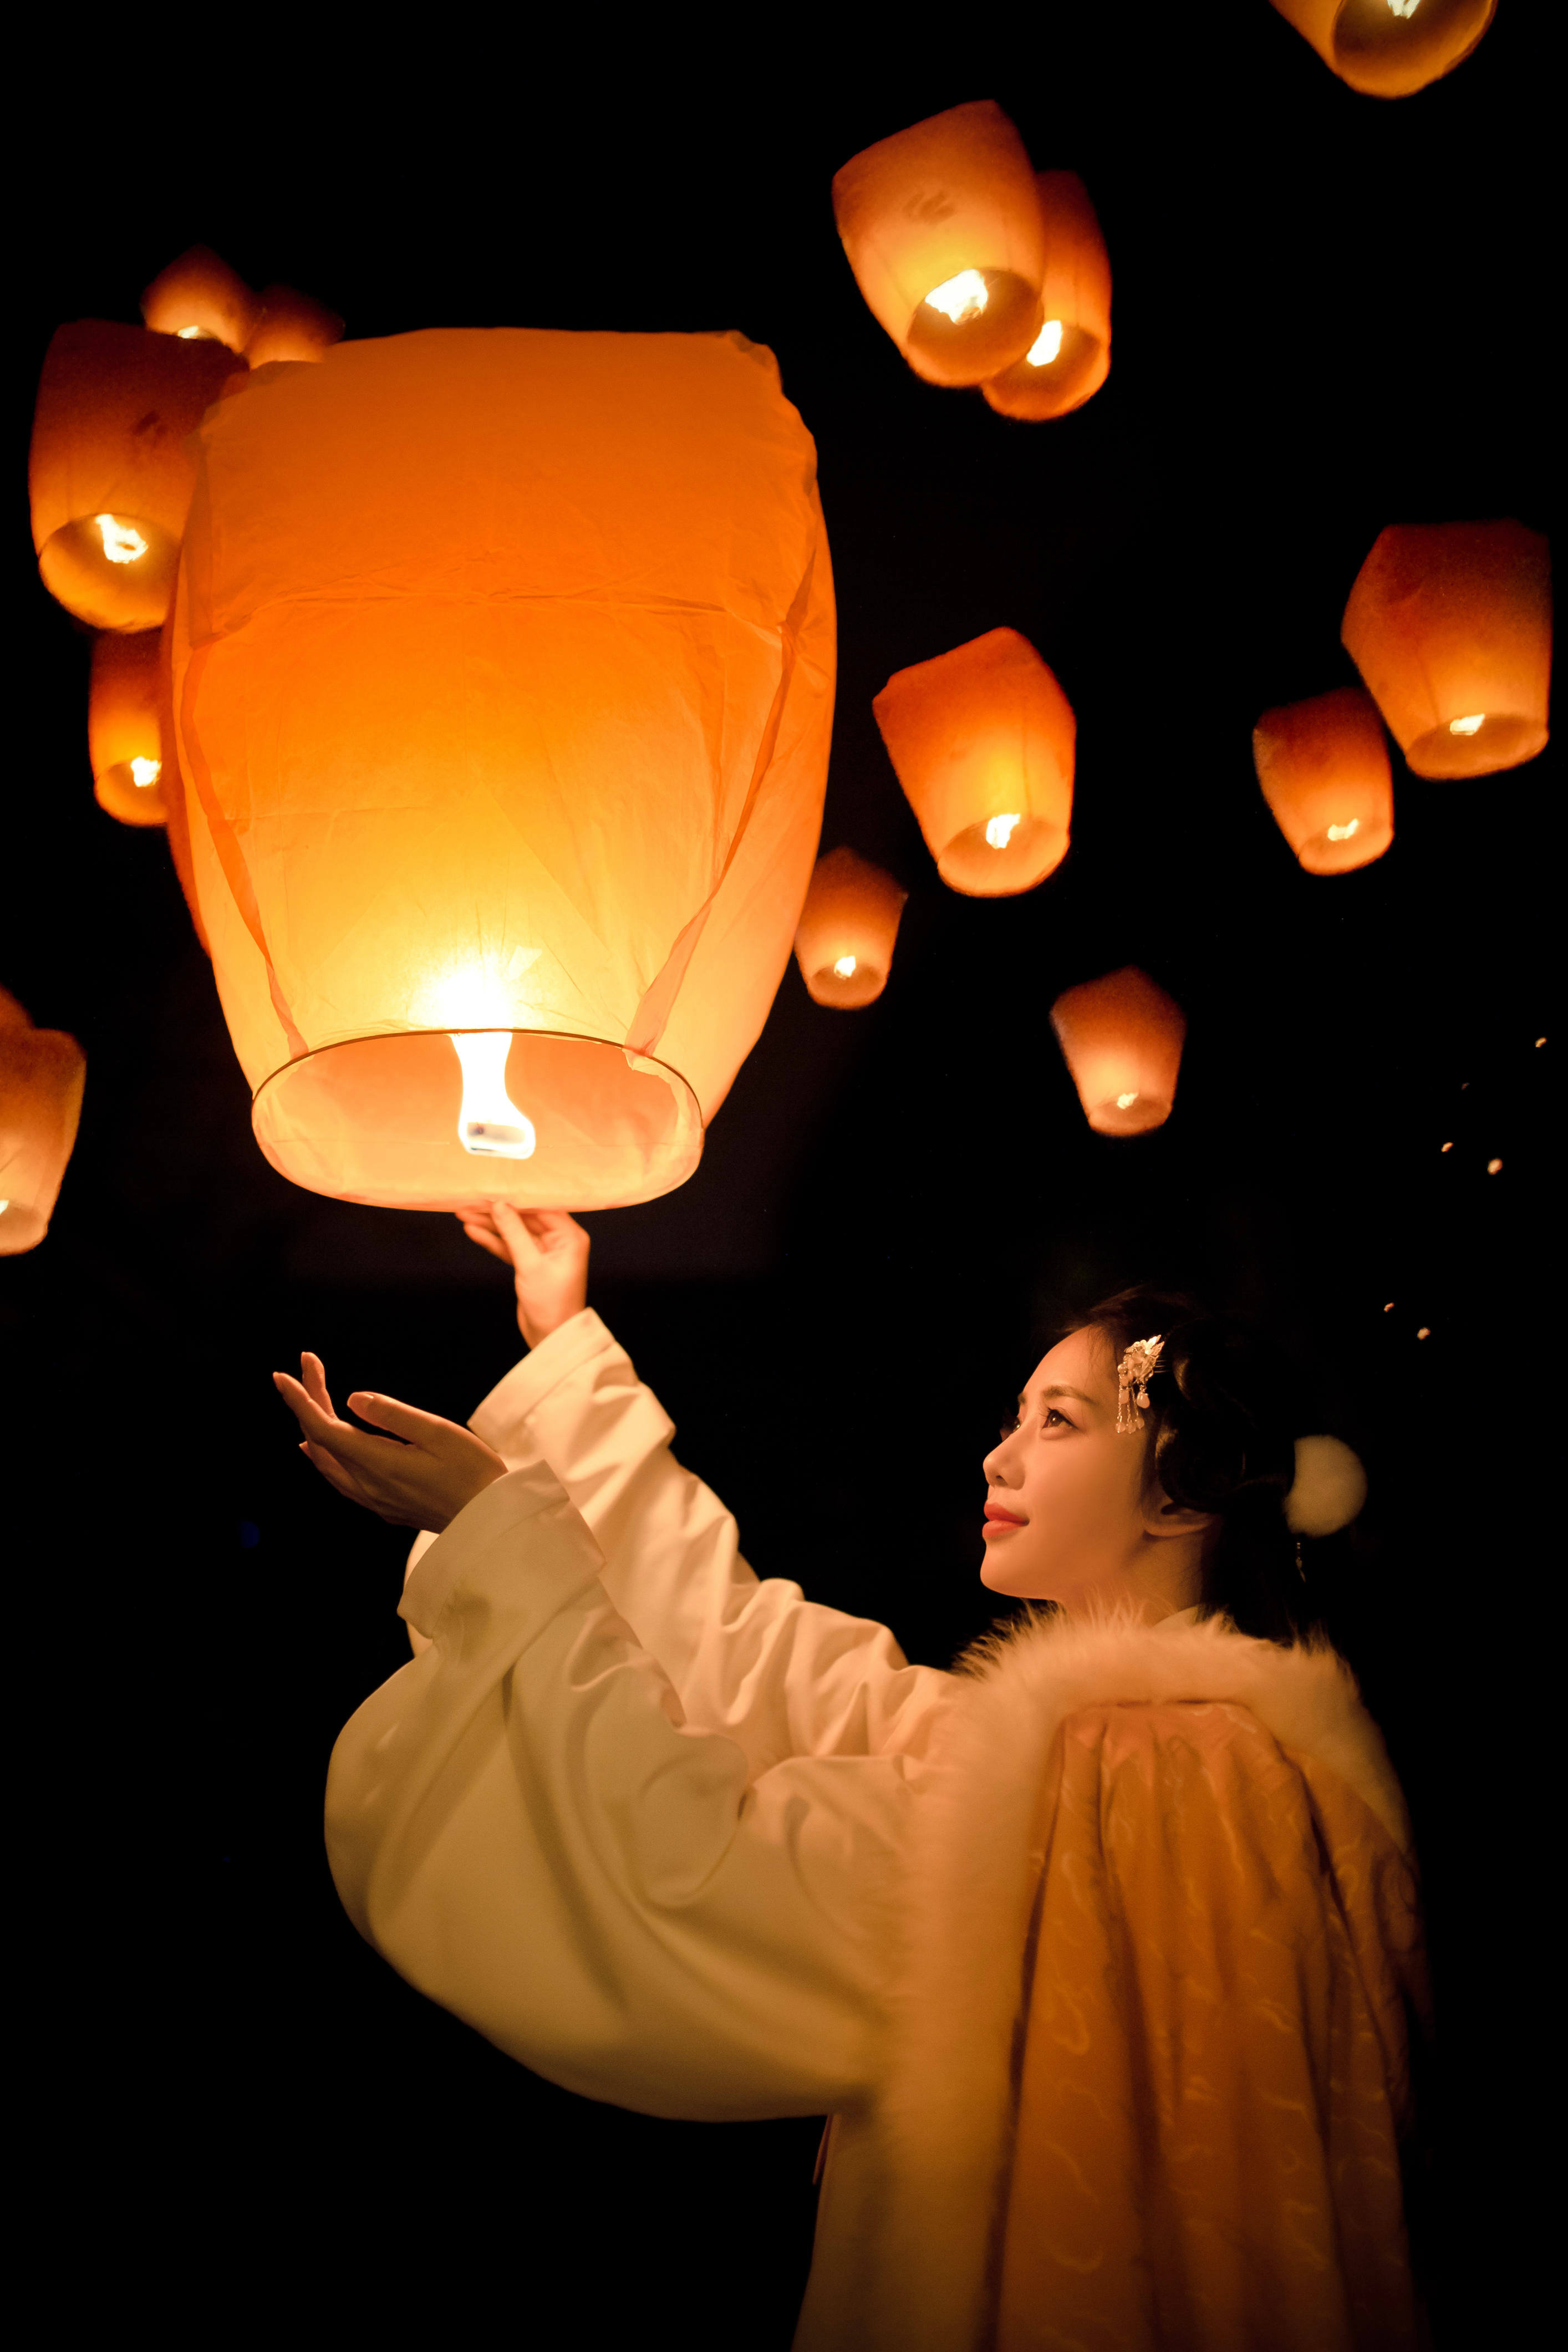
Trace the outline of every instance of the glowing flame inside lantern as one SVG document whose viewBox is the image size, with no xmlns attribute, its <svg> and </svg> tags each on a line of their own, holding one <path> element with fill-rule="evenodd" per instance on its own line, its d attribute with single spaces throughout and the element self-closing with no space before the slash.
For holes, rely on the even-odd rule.
<svg viewBox="0 0 1568 2352">
<path fill-rule="evenodd" d="M 1115 1098 L 1117 1108 L 1124 1110 L 1132 1107 L 1138 1101 L 1138 1094 L 1136 1090 L 1118 1095 Z"/>
<path fill-rule="evenodd" d="M 1360 830 L 1360 818 L 1353 818 L 1342 824 L 1330 824 L 1325 830 L 1328 840 L 1338 842 L 1351 838 Z"/>
<path fill-rule="evenodd" d="M 510 1100 L 505 1087 L 506 1063 L 512 1041 L 511 1031 L 459 1034 L 451 1039 L 463 1072 L 463 1092 L 458 1124 L 458 1139 L 465 1150 L 474 1155 L 525 1159 L 533 1155 L 537 1136 L 532 1123 Z"/>
<path fill-rule="evenodd" d="M 1064 331 L 1062 320 L 1052 319 L 1045 322 L 1037 338 L 1026 355 L 1026 363 L 1033 367 L 1045 366 L 1055 361 L 1060 352 Z"/>
<path fill-rule="evenodd" d="M 988 845 L 996 848 L 1006 848 L 1013 832 L 1021 821 L 1021 814 L 1015 813 L 996 815 L 988 820 L 985 826 L 984 836 Z"/>
<path fill-rule="evenodd" d="M 1485 723 L 1485 713 L 1459 717 L 1449 722 L 1449 732 L 1455 735 L 1468 737 L 1475 735 Z"/>
<path fill-rule="evenodd" d="M 847 954 L 837 959 L 833 966 L 833 971 L 837 976 L 847 979 L 853 976 L 858 967 L 858 959 L 852 954 Z"/>
<path fill-rule="evenodd" d="M 216 336 L 208 330 L 199 325 L 190 325 L 174 331 L 178 339 L 184 340 L 216 340 Z"/>
<path fill-rule="evenodd" d="M 139 788 L 146 788 L 156 784 L 161 776 L 161 760 L 134 755 L 129 762 L 134 785 Z"/>
<path fill-rule="evenodd" d="M 963 324 L 984 312 L 987 305 L 988 290 L 980 271 L 969 268 L 930 291 L 925 298 L 926 304 L 944 315 L 955 325 Z"/>
<path fill-rule="evenodd" d="M 101 535 L 104 554 L 111 563 L 127 564 L 135 562 L 147 552 L 149 543 L 132 525 L 121 522 L 111 514 L 100 514 L 93 519 Z"/>
<path fill-rule="evenodd" d="M 1386 0 L 1391 12 L 1396 18 L 1408 19 L 1414 16 L 1421 0 Z"/>
</svg>

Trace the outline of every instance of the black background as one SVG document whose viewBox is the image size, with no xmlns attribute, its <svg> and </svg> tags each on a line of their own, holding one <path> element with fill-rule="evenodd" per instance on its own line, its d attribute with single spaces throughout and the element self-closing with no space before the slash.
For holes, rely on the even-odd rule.
<svg viewBox="0 0 1568 2352">
<path fill-rule="evenodd" d="M 1352 95 L 1265 4 L 1221 11 L 1041 10 L 1019 24 L 929 24 L 930 75 L 876 69 L 826 21 L 748 20 L 637 46 L 605 19 L 571 49 L 425 25 L 417 47 L 326 55 L 305 20 L 258 19 L 244 47 L 159 60 L 139 43 L 39 50 L 36 82 L 57 94 L 13 234 L 12 547 L 17 652 L 0 980 L 89 1055 L 83 1126 L 47 1242 L 0 1273 L 8 1371 L 16 1853 L 35 1872 L 22 1925 L 27 2050 L 44 2063 L 28 2147 L 65 2297 L 95 2289 L 225 2337 L 238 2313 L 421 2333 L 497 2309 L 524 2342 L 672 2327 L 688 2346 L 785 2346 L 809 2255 L 815 2124 L 668 2125 L 580 2102 L 531 2077 L 393 1978 L 340 1914 L 320 1851 L 320 1788 L 335 1729 L 406 1652 L 395 1609 L 405 1540 L 333 1497 L 299 1460 L 267 1374 L 313 1346 L 340 1391 L 364 1382 L 461 1418 L 517 1352 L 508 1283 L 448 1220 L 351 1207 L 290 1188 L 251 1141 L 246 1089 L 160 836 L 118 827 L 92 802 L 84 734 L 89 641 L 36 583 L 21 482 L 33 382 L 52 328 L 75 316 L 135 319 L 140 288 L 190 242 L 326 299 L 361 337 L 437 324 L 741 330 L 772 347 L 816 443 L 840 604 L 840 690 L 824 835 L 888 865 L 911 892 L 886 996 L 850 1016 L 812 1005 L 792 965 L 690 1183 L 666 1201 L 594 1217 L 594 1299 L 679 1423 L 679 1451 L 736 1509 L 752 1564 L 892 1623 L 912 1655 L 943 1664 L 995 1612 L 978 1581 L 979 1461 L 1050 1317 L 1134 1276 L 1202 1281 L 1307 1353 L 1373 1480 L 1356 1556 L 1326 1597 L 1409 1787 L 1426 1875 L 1443 2035 L 1430 2088 L 1429 2263 L 1441 2341 L 1507 2340 L 1536 2227 L 1522 2113 L 1553 1990 L 1527 1815 L 1552 1782 L 1529 1728 L 1552 1710 L 1520 1670 L 1520 1622 L 1555 1636 L 1555 1580 L 1530 1475 L 1552 1450 L 1554 1294 L 1544 1284 L 1545 974 L 1561 887 L 1546 832 L 1559 754 L 1471 784 L 1395 777 L 1397 841 L 1365 872 L 1321 880 L 1297 869 L 1255 787 L 1249 730 L 1261 709 L 1351 680 L 1338 624 L 1354 572 L 1384 523 L 1510 515 L 1544 530 L 1553 267 L 1542 252 L 1547 14 L 1515 3 L 1450 79 L 1394 104 Z M 1084 412 L 1027 426 L 914 379 L 859 300 L 832 226 L 830 174 L 870 141 L 972 96 L 999 100 L 1041 165 L 1079 170 L 1100 211 L 1116 278 L 1112 374 Z M 879 745 L 869 701 L 890 672 L 1005 623 L 1039 646 L 1079 714 L 1074 845 L 1056 876 L 1016 901 L 964 901 L 940 886 Z M 1136 961 L 1185 1005 L 1190 1036 L 1172 1121 L 1133 1143 L 1088 1133 L 1047 1025 L 1061 987 Z"/>
</svg>

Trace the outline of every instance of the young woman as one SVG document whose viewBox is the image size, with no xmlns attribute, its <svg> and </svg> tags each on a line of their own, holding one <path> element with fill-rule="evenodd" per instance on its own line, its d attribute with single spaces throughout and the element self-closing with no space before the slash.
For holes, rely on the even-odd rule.
<svg viewBox="0 0 1568 2352">
<path fill-rule="evenodd" d="M 1421 2341 L 1401 2204 L 1407 2006 L 1423 2001 L 1418 1913 L 1407 1819 L 1383 1744 L 1342 1662 L 1310 1631 L 1298 1539 L 1353 1517 L 1363 1486 L 1348 1449 L 1296 1430 L 1282 1366 L 1236 1328 L 1168 1295 L 1125 1293 L 1049 1349 L 985 1465 L 983 1580 L 996 1591 L 1053 1603 L 944 1674 L 907 1664 L 888 1630 L 807 1602 L 795 1584 L 752 1576 L 723 1506 L 670 1455 L 671 1424 L 586 1301 L 587 1236 L 570 1216 L 493 1209 L 466 1229 L 513 1267 L 526 1356 L 461 1428 L 375 1394 L 349 1399 L 374 1435 L 336 1416 L 317 1359 L 276 1381 L 300 1420 L 307 1455 L 342 1494 L 419 1530 L 402 1608 L 418 1654 L 354 1714 L 331 1759 L 326 1826 L 336 1885 L 361 1931 L 414 1985 L 563 2086 L 659 2116 L 717 2119 L 828 2113 L 814 2268 L 796 2340 L 801 2352 L 1017 2352 L 1042 2346 L 1332 2352 Z"/>
</svg>

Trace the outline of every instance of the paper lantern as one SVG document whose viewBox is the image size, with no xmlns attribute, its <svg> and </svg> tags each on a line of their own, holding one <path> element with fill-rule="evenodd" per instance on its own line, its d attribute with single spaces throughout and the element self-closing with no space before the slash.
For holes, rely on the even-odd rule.
<svg viewBox="0 0 1568 2352">
<path fill-rule="evenodd" d="M 246 353 L 249 365 L 256 367 L 279 361 L 315 361 L 342 338 L 344 321 L 323 305 L 288 287 L 273 286 L 265 289 Z"/>
<path fill-rule="evenodd" d="M 852 269 L 868 305 L 917 373 L 937 384 L 971 386 L 1003 372 L 1031 347 L 1041 324 L 1040 290 L 1046 262 L 1044 229 L 1032 167 L 1015 126 L 992 100 L 954 107 L 879 142 L 853 157 L 834 177 L 833 198 L 837 226 Z"/>
<path fill-rule="evenodd" d="M 1510 520 L 1487 522 L 1391 527 L 1382 531 L 1355 581 L 1342 619 L 1342 638 L 1415 774 L 1432 779 L 1469 777 L 1509 769 L 1534 757 L 1547 743 L 1552 632 L 1549 543 L 1544 537 Z"/>
<path fill-rule="evenodd" d="M 1394 838 L 1392 775 L 1386 744 L 1375 706 L 1363 688 L 1346 688 L 1263 713 L 1253 733 L 1255 766 L 1264 797 L 1301 866 L 1311 874 L 1344 873 L 1381 857 Z"/>
<path fill-rule="evenodd" d="M 847 847 L 838 847 L 817 861 L 795 936 L 795 952 L 805 988 L 816 1002 L 843 1009 L 856 1009 L 875 1001 L 886 985 L 900 917 L 908 895 L 889 875 Z"/>
<path fill-rule="evenodd" d="M 85 320 L 58 329 L 46 353 L 35 415 L 29 467 L 33 532 L 43 583 L 69 612 L 95 627 L 141 631 L 160 626 L 168 606 L 195 472 L 185 441 L 236 367 L 235 356 L 221 344 L 108 322 Z"/>
<path fill-rule="evenodd" d="M 1184 1014 L 1171 997 L 1137 967 L 1127 967 L 1066 991 L 1052 1006 L 1051 1020 L 1089 1126 L 1099 1133 L 1129 1137 L 1155 1129 L 1167 1119 L 1173 1107 L 1185 1029 Z"/>
<path fill-rule="evenodd" d="M 174 713 L 173 661 L 174 614 L 172 609 L 160 635 L 156 677 L 158 721 L 163 759 L 160 787 L 165 813 L 165 837 L 198 941 L 210 960 L 212 951 L 197 897 L 188 812 L 190 802 L 189 784 L 180 765 L 178 731 Z"/>
<path fill-rule="evenodd" d="M 1070 706 L 1051 671 L 1026 637 L 1003 627 L 893 676 L 872 705 L 890 760 L 944 882 L 967 896 L 1009 896 L 1033 887 L 1058 866 L 1068 845 L 1077 726 Z"/>
<path fill-rule="evenodd" d="M 17 1000 L 0 988 L 0 1255 L 21 1254 L 36 1246 L 45 1236 L 77 1133 L 85 1077 L 85 1057 L 77 1041 L 61 1032 L 36 1029 Z"/>
<path fill-rule="evenodd" d="M 243 353 L 261 312 L 260 299 L 226 263 L 209 248 L 196 245 L 166 268 L 144 291 L 141 307 L 147 328 L 188 341 L 216 340 L 236 354 Z"/>
<path fill-rule="evenodd" d="M 1037 183 L 1046 241 L 1046 265 L 1041 292 L 1043 323 L 1027 352 L 1003 374 L 982 386 L 985 400 L 998 412 L 1019 419 L 1042 420 L 1064 415 L 1084 404 L 1105 382 L 1110 367 L 1111 279 L 1109 260 L 1097 217 L 1081 179 L 1068 171 L 1039 173 Z"/>
<path fill-rule="evenodd" d="M 1389 98 L 1412 94 L 1446 74 L 1470 54 L 1490 23 L 1497 0 L 1272 0 L 1279 12 L 1298 29 L 1339 78 L 1358 92 Z"/>
<path fill-rule="evenodd" d="M 295 1182 L 347 1199 L 448 1211 L 483 1198 L 590 1209 L 656 1197 L 691 1173 L 710 1119 L 763 1025 L 790 950 L 816 849 L 831 719 L 834 646 L 830 576 L 809 435 L 782 394 L 773 356 L 737 336 L 446 330 L 335 345 L 316 366 L 264 368 L 206 415 L 172 630 L 172 692 L 196 898 L 265 1155 Z"/>
<path fill-rule="evenodd" d="M 96 798 L 110 814 L 131 825 L 163 825 L 167 820 L 163 787 L 163 750 L 158 705 L 159 632 L 143 632 L 133 635 L 102 634 L 93 649 L 89 712 L 89 743 Z"/>
</svg>

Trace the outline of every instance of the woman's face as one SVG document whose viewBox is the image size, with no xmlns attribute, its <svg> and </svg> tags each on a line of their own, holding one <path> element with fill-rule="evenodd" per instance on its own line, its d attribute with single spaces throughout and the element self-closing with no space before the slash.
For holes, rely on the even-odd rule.
<svg viewBox="0 0 1568 2352">
<path fill-rule="evenodd" d="M 1005 1595 L 1058 1601 L 1070 1613 L 1130 1601 L 1150 1620 L 1185 1607 L 1200 1599 L 1203 1545 L 1209 1520 L 1170 1504 L 1157 1486 L 1144 1490 L 1148 1433 L 1117 1433 L 1117 1375 L 1110 1343 L 1099 1330 L 1080 1329 L 1057 1344 L 1038 1364 L 1020 1399 L 1018 1420 L 984 1461 L 987 1483 L 982 1581 Z"/>
</svg>

